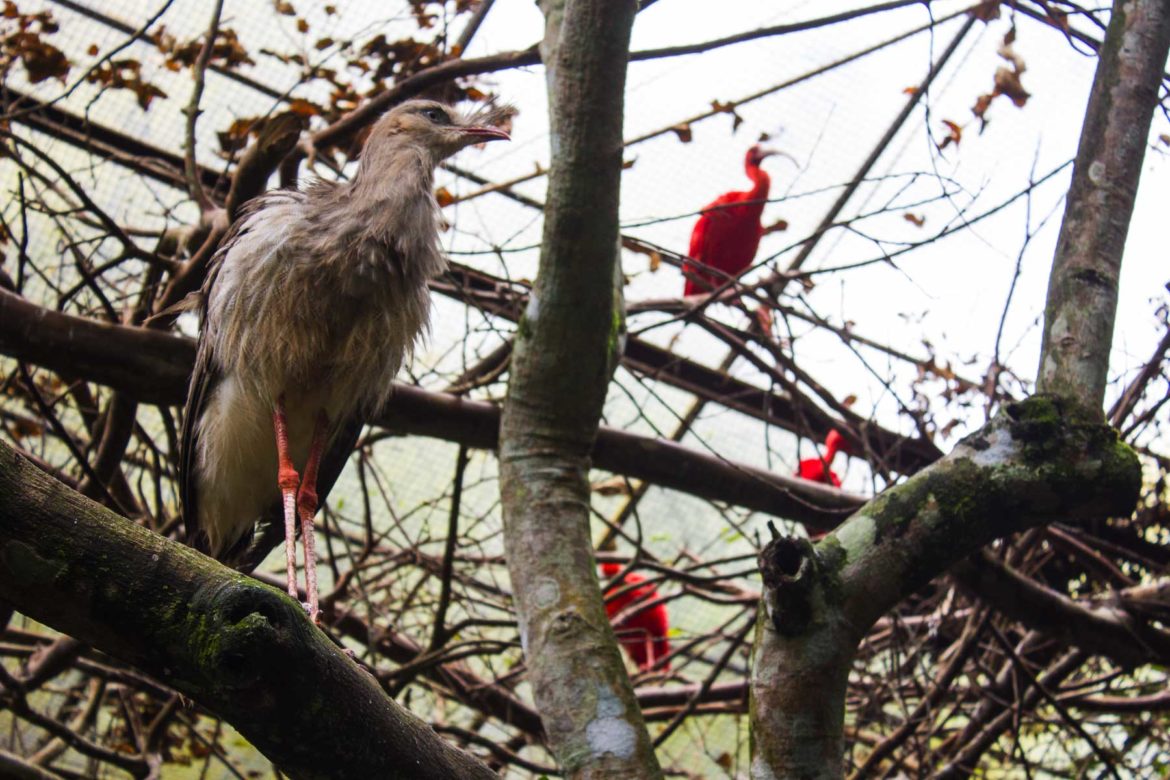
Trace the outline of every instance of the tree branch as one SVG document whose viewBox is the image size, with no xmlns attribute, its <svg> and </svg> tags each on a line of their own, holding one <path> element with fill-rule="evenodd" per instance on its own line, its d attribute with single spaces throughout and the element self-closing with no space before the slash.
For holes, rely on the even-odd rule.
<svg viewBox="0 0 1170 780">
<path fill-rule="evenodd" d="M 27 615 L 140 668 L 224 717 L 292 777 L 491 778 L 496 775 L 471 757 L 455 749 L 383 694 L 377 683 L 308 622 L 301 607 L 276 590 L 230 570 L 191 549 L 130 523 L 54 481 L 0 440 L 0 597 Z"/>
<path fill-rule="evenodd" d="M 751 685 L 755 761 L 763 762 L 776 776 L 839 777 L 842 772 L 844 693 L 855 648 L 873 622 L 884 612 L 944 571 L 966 554 L 1000 537 L 1057 519 L 1083 519 L 1131 512 L 1141 485 L 1141 464 L 1110 428 L 1087 418 L 1073 405 L 1040 396 L 1008 407 L 982 430 L 965 439 L 942 460 L 873 500 L 815 547 L 803 540 L 774 539 L 761 554 L 766 619 L 759 622 L 755 669 Z"/>
<path fill-rule="evenodd" d="M 984 552 L 956 567 L 953 573 L 963 587 L 1001 613 L 1033 630 L 1039 631 L 1076 646 L 1087 652 L 1106 656 L 1122 667 L 1130 668 L 1149 663 L 1170 663 L 1170 634 L 1155 626 L 1142 622 L 1118 603 L 1105 602 L 1095 605 L 1082 604 L 1017 572 Z"/>
<path fill-rule="evenodd" d="M 192 339 L 143 328 L 115 325 L 43 308 L 0 288 L 0 353 L 85 380 L 107 385 L 141 402 L 162 405 L 183 403 L 196 349 Z M 593 466 L 712 500 L 721 501 L 807 524 L 820 531 L 832 528 L 864 502 L 862 498 L 814 483 L 725 460 L 669 442 L 602 427 L 592 450 Z M 411 385 L 397 384 L 391 401 L 376 418 L 378 423 L 396 432 L 440 438 L 480 449 L 497 449 L 501 410 L 493 404 L 425 390 Z"/>
</svg>

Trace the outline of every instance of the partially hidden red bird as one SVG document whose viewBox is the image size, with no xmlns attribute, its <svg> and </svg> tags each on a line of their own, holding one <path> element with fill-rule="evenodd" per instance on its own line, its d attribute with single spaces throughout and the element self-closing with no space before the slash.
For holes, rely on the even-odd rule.
<svg viewBox="0 0 1170 780">
<path fill-rule="evenodd" d="M 640 670 L 648 670 L 670 653 L 668 614 L 664 603 L 658 603 L 659 595 L 655 586 L 651 584 L 640 587 L 630 587 L 646 581 L 644 576 L 632 572 L 626 574 L 621 581 L 608 587 L 605 594 L 607 615 L 611 620 L 633 605 L 648 603 L 647 607 L 619 620 L 613 627 L 620 642 Z M 607 562 L 601 564 L 602 573 L 609 578 L 615 577 L 623 568 L 620 564 Z M 665 671 L 669 670 L 669 661 L 660 667 Z"/>
<path fill-rule="evenodd" d="M 705 206 L 692 232 L 688 257 L 698 263 L 684 263 L 683 270 L 685 278 L 684 296 L 707 293 L 725 283 L 728 276 L 735 277 L 751 266 L 764 231 L 760 219 L 770 190 L 770 177 L 760 166 L 763 159 L 777 153 L 755 144 L 746 152 L 745 171 L 752 184 L 749 190 L 727 192 Z M 704 270 L 704 266 L 723 272 L 726 276 Z"/>
<path fill-rule="evenodd" d="M 832 428 L 825 439 L 825 453 L 823 458 L 819 457 L 801 460 L 796 475 L 804 479 L 840 487 L 842 482 L 838 476 L 830 467 L 837 453 L 841 451 L 851 455 L 851 447 L 838 430 Z"/>
</svg>

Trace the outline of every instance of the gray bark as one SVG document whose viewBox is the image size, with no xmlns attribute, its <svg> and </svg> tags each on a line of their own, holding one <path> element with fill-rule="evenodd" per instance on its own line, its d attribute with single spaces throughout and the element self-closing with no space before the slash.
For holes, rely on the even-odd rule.
<svg viewBox="0 0 1170 780">
<path fill-rule="evenodd" d="M 611 285 L 617 256 L 624 86 L 630 30 L 637 4 L 629 0 L 547 0 L 541 4 L 547 20 L 541 57 L 546 64 L 551 108 L 552 162 L 539 273 L 518 331 L 500 433 L 500 463 L 506 550 L 529 679 L 551 748 L 567 777 L 641 778 L 662 776 L 602 603 L 589 534 L 589 460 L 608 383 L 610 360 L 621 326 Z"/>
<path fill-rule="evenodd" d="M 1079 400 L 1086 408 L 1098 410 L 1102 408 L 1115 317 L 1121 261 L 1159 87 L 1170 44 L 1170 7 L 1162 0 L 1133 0 L 1114 4 L 1086 113 L 1049 284 L 1037 391 L 1062 395 Z"/>
</svg>

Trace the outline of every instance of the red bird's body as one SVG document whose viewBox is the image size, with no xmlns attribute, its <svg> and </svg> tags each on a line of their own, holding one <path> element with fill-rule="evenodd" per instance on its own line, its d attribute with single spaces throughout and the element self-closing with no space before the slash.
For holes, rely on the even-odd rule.
<svg viewBox="0 0 1170 780">
<path fill-rule="evenodd" d="M 653 585 L 629 587 L 645 581 L 645 577 L 635 573 L 627 573 L 621 581 L 606 589 L 606 613 L 611 620 L 632 605 L 646 603 L 651 605 L 632 614 L 612 625 L 621 644 L 640 670 L 646 670 L 654 666 L 657 661 L 670 653 L 670 645 L 667 637 L 669 630 L 668 614 L 664 603 L 655 603 L 659 598 L 657 590 Z M 613 577 L 619 573 L 622 566 L 615 563 L 602 563 L 601 568 L 605 577 Z M 669 663 L 663 665 L 664 671 L 669 669 Z"/>
<path fill-rule="evenodd" d="M 801 460 L 795 476 L 812 481 L 831 485 L 835 487 L 841 487 L 841 482 L 837 474 L 829 468 L 838 451 L 849 453 L 849 448 L 847 443 L 839 432 L 835 429 L 830 431 L 825 441 L 826 451 L 824 457 Z"/>
<path fill-rule="evenodd" d="M 688 256 L 698 264 L 686 263 L 683 268 L 685 277 L 684 295 L 707 293 L 725 283 L 728 276 L 735 277 L 751 266 L 763 233 L 761 217 L 770 186 L 770 177 L 760 167 L 761 160 L 774 153 L 753 145 L 748 151 L 745 160 L 745 170 L 753 185 L 749 190 L 724 193 L 704 208 L 692 232 Z M 704 270 L 704 266 L 723 272 L 726 276 Z"/>
</svg>

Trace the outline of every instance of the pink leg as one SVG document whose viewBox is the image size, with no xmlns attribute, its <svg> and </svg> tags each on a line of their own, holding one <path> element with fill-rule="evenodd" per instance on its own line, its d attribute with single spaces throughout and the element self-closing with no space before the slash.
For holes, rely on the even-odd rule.
<svg viewBox="0 0 1170 780">
<path fill-rule="evenodd" d="M 296 514 L 296 496 L 300 481 L 290 456 L 283 394 L 276 402 L 273 416 L 278 458 L 278 484 L 282 493 L 285 523 L 287 570 L 287 589 L 290 596 L 295 599 L 299 598 L 298 594 L 296 572 L 295 522 Z"/>
<path fill-rule="evenodd" d="M 328 417 L 322 409 L 317 416 L 310 450 L 297 500 L 302 529 L 302 539 L 305 557 L 306 582 L 309 616 L 315 622 L 319 622 L 318 597 L 315 554 L 314 525 L 314 518 L 318 508 L 317 479 L 319 463 L 325 449 L 328 424 Z"/>
</svg>

